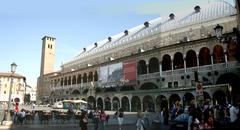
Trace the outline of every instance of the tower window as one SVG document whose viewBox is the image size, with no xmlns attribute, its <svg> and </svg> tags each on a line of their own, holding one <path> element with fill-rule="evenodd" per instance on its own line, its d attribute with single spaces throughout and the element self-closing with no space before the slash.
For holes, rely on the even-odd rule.
<svg viewBox="0 0 240 130">
<path fill-rule="evenodd" d="M 52 49 L 52 45 L 48 44 L 48 48 L 51 49 Z"/>
</svg>

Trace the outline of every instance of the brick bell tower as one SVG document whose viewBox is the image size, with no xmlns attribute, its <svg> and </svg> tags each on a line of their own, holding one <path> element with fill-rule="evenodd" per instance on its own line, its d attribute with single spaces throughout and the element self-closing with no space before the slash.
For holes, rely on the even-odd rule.
<svg viewBox="0 0 240 130">
<path fill-rule="evenodd" d="M 50 73 L 54 71 L 54 67 L 55 51 L 55 38 L 46 36 L 45 35 L 42 39 L 42 48 L 41 61 L 40 76 L 44 75 L 48 73 Z"/>
<path fill-rule="evenodd" d="M 37 86 L 37 99 L 44 101 L 49 94 L 49 88 L 46 87 L 48 86 L 44 83 L 46 79 L 47 78 L 45 78 L 47 74 L 54 72 L 54 68 L 55 52 L 55 41 L 56 39 L 52 37 L 46 36 L 45 35 L 42 39 L 42 46 L 41 59 L 40 76 L 38 77 Z"/>
</svg>

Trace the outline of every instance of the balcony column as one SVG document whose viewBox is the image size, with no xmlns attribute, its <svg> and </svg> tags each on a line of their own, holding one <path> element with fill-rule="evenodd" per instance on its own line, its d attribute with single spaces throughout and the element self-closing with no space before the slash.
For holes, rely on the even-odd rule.
<svg viewBox="0 0 240 130">
<path fill-rule="evenodd" d="M 214 65 L 213 54 L 209 55 L 211 56 L 211 65 L 213 66 Z"/>
<path fill-rule="evenodd" d="M 212 83 L 215 84 L 214 81 L 214 70 L 213 72 L 214 65 L 213 67 L 214 63 L 213 58 L 213 53 L 211 53 L 211 67 L 212 79 Z"/>
<path fill-rule="evenodd" d="M 199 70 L 199 53 L 196 54 L 197 58 L 197 62 L 198 72 Z"/>
<path fill-rule="evenodd" d="M 156 105 L 156 100 L 155 96 L 151 97 L 153 98 L 154 107 L 154 111 L 156 111 L 157 106 Z"/>
<path fill-rule="evenodd" d="M 102 106 L 105 111 L 105 101 L 103 99 L 103 106 Z"/>
<path fill-rule="evenodd" d="M 123 108 L 122 107 L 121 97 L 119 100 L 119 108 Z"/>
<path fill-rule="evenodd" d="M 225 67 L 228 68 L 228 62 L 227 55 L 227 51 L 225 49 L 224 53 L 225 63 Z"/>
<path fill-rule="evenodd" d="M 173 58 L 171 58 L 171 69 L 173 72 L 174 69 Z"/>
<path fill-rule="evenodd" d="M 160 77 L 162 77 L 162 62 L 160 60 L 159 65 L 159 67 Z"/>
<path fill-rule="evenodd" d="M 129 111 L 131 112 L 132 111 L 132 107 L 131 100 L 132 96 L 131 98 L 129 97 L 128 96 L 129 102 Z"/>
<path fill-rule="evenodd" d="M 186 67 L 187 69 L 186 64 L 186 58 L 185 54 L 183 58 L 184 62 L 184 70 L 186 76 Z"/>
<path fill-rule="evenodd" d="M 81 82 L 80 89 L 80 93 L 83 94 L 83 89 L 82 91 L 83 87 L 83 78 L 81 78 Z"/>
<path fill-rule="evenodd" d="M 146 67 L 147 70 L 147 73 L 145 74 L 149 74 L 149 62 L 147 60 L 146 65 L 147 69 Z"/>
<path fill-rule="evenodd" d="M 111 103 L 111 109 L 109 110 L 113 111 L 114 105 L 113 101 L 110 99 Z"/>
<path fill-rule="evenodd" d="M 72 75 L 71 77 L 70 82 L 71 87 L 73 84 L 72 79 Z"/>
<path fill-rule="evenodd" d="M 187 73 L 186 60 L 186 56 L 184 54 L 184 85 L 186 88 L 187 84 L 186 77 Z"/>
</svg>

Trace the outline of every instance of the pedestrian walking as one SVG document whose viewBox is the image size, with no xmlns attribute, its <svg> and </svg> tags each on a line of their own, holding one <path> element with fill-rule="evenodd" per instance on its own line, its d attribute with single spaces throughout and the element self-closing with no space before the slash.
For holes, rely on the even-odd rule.
<svg viewBox="0 0 240 130">
<path fill-rule="evenodd" d="M 19 123 L 22 125 L 25 119 L 26 113 L 24 109 L 21 109 L 21 112 L 19 112 L 18 119 Z"/>
<path fill-rule="evenodd" d="M 145 123 L 143 117 L 143 115 L 141 111 L 138 111 L 137 115 L 136 126 L 136 130 L 146 130 Z"/>
<path fill-rule="evenodd" d="M 237 105 L 235 104 L 234 104 L 229 108 L 230 118 L 230 122 L 231 126 L 232 126 L 236 125 L 238 117 L 237 116 L 239 112 L 239 109 Z"/>
<path fill-rule="evenodd" d="M 100 121 L 100 113 L 97 107 L 96 109 L 95 107 L 95 111 L 93 113 L 93 118 L 94 126 L 94 130 L 98 130 L 99 125 Z"/>
<path fill-rule="evenodd" d="M 82 112 L 79 123 L 80 129 L 81 130 L 88 130 L 87 126 L 88 122 L 88 119 L 87 112 Z"/>
<path fill-rule="evenodd" d="M 104 110 L 101 110 L 100 117 L 100 126 L 101 130 L 105 130 L 106 123 L 107 119 L 107 116 Z"/>
<path fill-rule="evenodd" d="M 12 120 L 13 118 L 13 124 L 17 124 L 17 122 L 19 111 L 19 105 L 20 104 L 16 103 L 13 111 L 13 115 Z"/>
<path fill-rule="evenodd" d="M 117 113 L 118 117 L 118 120 L 119 130 L 121 130 L 122 125 L 123 123 L 123 119 L 124 113 L 122 108 L 121 107 Z"/>
</svg>

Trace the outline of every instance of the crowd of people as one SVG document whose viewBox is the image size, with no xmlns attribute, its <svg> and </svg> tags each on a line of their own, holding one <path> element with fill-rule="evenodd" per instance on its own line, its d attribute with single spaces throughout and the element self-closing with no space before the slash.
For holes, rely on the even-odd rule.
<svg viewBox="0 0 240 130">
<path fill-rule="evenodd" d="M 82 111 L 82 112 L 79 123 L 80 129 L 81 130 L 88 130 L 87 125 L 90 119 L 93 122 L 94 126 L 94 130 L 105 130 L 106 126 L 108 123 L 108 121 L 110 117 L 108 114 L 107 115 L 103 109 L 99 109 L 97 106 L 94 111 L 90 111 L 88 114 L 87 111 Z M 117 119 L 118 120 L 119 130 L 122 130 L 123 119 L 124 113 L 122 109 L 121 108 L 117 111 L 116 111 L 113 117 L 113 119 Z"/>
<path fill-rule="evenodd" d="M 202 106 L 196 106 L 196 102 L 192 102 L 189 106 L 184 108 L 179 102 L 177 102 L 173 105 L 169 111 L 171 118 L 170 120 L 175 120 L 177 116 L 182 115 L 180 114 L 187 113 L 188 115 L 188 123 L 187 121 L 188 130 L 210 129 L 219 128 L 229 128 L 236 127 L 240 121 L 239 106 L 236 104 L 225 104 L 211 105 L 209 101 L 205 101 Z M 163 111 L 164 124 L 168 125 L 168 119 L 167 121 L 168 116 L 166 111 L 164 115 L 164 108 Z"/>
<path fill-rule="evenodd" d="M 161 112 L 159 113 L 160 117 L 160 122 L 162 122 L 160 125 L 170 126 L 171 130 L 171 123 L 178 117 L 183 114 L 188 115 L 187 122 L 187 129 L 190 130 L 208 129 L 221 128 L 236 128 L 236 126 L 240 126 L 240 119 L 239 104 L 225 104 L 211 105 L 210 101 L 206 101 L 201 105 L 196 105 L 195 101 L 191 102 L 188 106 L 183 106 L 180 102 L 176 101 L 169 109 L 167 106 L 161 108 Z M 80 130 L 88 130 L 88 124 L 89 122 L 93 123 L 94 130 L 105 130 L 110 117 L 101 107 L 97 107 L 93 110 L 87 111 L 82 109 L 79 121 Z M 147 112 L 138 111 L 135 124 L 137 130 L 148 130 L 152 123 L 149 118 Z M 12 112 L 12 116 L 13 124 L 18 124 L 22 125 L 26 117 L 27 111 L 23 109 L 19 110 L 19 104 L 15 102 Z M 122 130 L 122 128 L 124 117 L 124 112 L 122 108 L 119 108 L 114 114 L 112 118 L 113 119 L 117 120 L 119 127 L 118 125 L 119 130 Z M 69 111 L 73 111 L 71 107 L 69 107 Z"/>
</svg>

